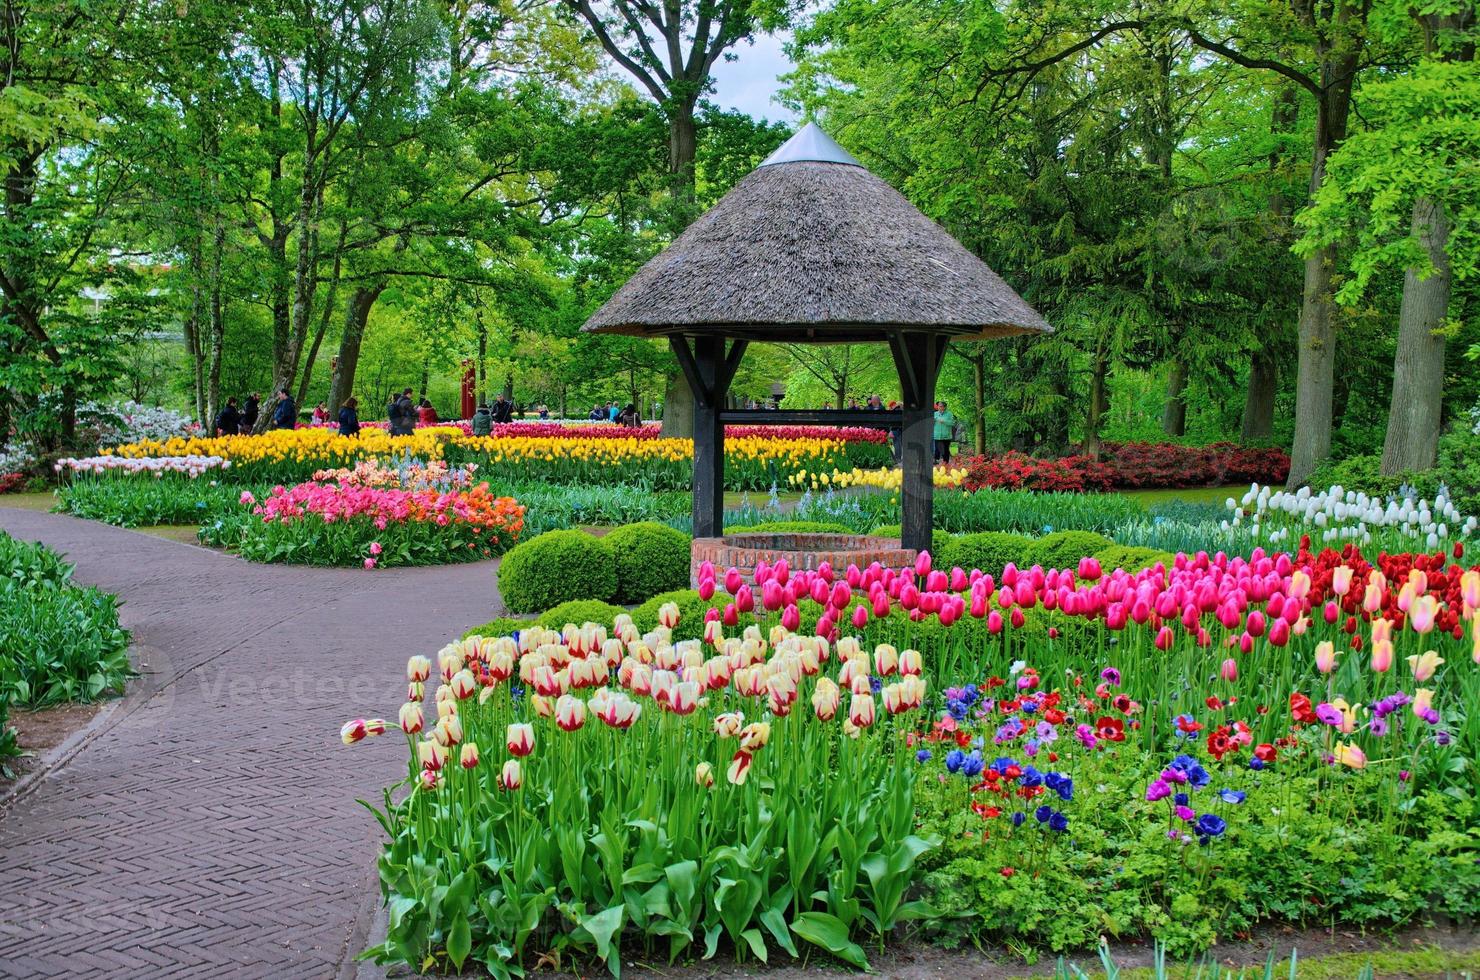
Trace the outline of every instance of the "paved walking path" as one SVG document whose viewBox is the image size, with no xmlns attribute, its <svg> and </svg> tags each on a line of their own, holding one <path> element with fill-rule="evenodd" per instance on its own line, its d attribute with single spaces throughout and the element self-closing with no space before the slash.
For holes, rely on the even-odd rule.
<svg viewBox="0 0 1480 980">
<path fill-rule="evenodd" d="M 364 945 L 377 892 L 373 876 L 379 829 L 355 798 L 378 800 L 381 789 L 404 772 L 404 743 L 398 734 L 343 747 L 338 727 L 350 717 L 382 715 L 393 722 L 404 693 L 404 659 L 411 653 L 432 654 L 452 635 L 493 616 L 495 599 L 492 563 L 372 572 L 257 565 L 201 548 L 64 516 L 0 508 L 0 527 L 18 538 L 43 541 L 77 563 L 76 580 L 120 594 L 124 624 L 134 632 L 136 665 L 145 672 L 99 734 L 0 817 L 0 977 L 350 977 L 353 957 Z"/>
</svg>

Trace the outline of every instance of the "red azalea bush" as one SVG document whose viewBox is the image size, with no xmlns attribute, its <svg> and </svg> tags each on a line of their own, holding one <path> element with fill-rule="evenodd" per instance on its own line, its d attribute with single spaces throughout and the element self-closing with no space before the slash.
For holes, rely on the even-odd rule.
<svg viewBox="0 0 1480 980">
<path fill-rule="evenodd" d="M 962 457 L 956 463 L 968 471 L 961 488 L 972 492 L 983 487 L 1066 492 L 1101 492 L 1114 489 L 1181 488 L 1247 483 L 1278 484 L 1287 479 L 1290 457 L 1280 449 L 1256 449 L 1225 442 L 1201 446 L 1186 446 L 1168 443 L 1103 443 L 1101 461 L 1082 454 L 1046 460 L 1013 451 L 993 456 Z"/>
<path fill-rule="evenodd" d="M 27 482 L 27 474 L 23 472 L 0 473 L 0 495 L 23 490 Z"/>
<path fill-rule="evenodd" d="M 1281 484 L 1287 479 L 1291 458 L 1278 448 L 1249 448 L 1225 441 L 1204 446 L 1190 446 L 1168 443 L 1103 443 L 1103 455 L 1114 471 L 1115 486 L 1121 488 L 1178 488 L 1246 483 Z"/>
<path fill-rule="evenodd" d="M 960 487 L 969 492 L 984 488 L 996 488 L 1064 492 L 1103 492 L 1114 488 L 1114 470 L 1107 463 L 1097 462 L 1086 456 L 1072 456 L 1059 459 L 1040 459 L 1015 451 L 1010 451 L 1001 455 L 962 457 L 955 463 L 968 471 Z"/>
</svg>

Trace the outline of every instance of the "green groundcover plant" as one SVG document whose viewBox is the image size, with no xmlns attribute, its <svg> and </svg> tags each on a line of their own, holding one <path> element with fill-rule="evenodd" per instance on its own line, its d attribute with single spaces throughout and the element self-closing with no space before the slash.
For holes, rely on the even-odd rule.
<svg viewBox="0 0 1480 980">
<path fill-rule="evenodd" d="M 19 542 L 0 531 L 0 703 L 35 708 L 71 701 L 91 701 L 120 690 L 133 672 L 127 656 L 129 633 L 119 625 L 116 597 L 96 589 L 71 583 L 72 567 L 53 552 L 37 544 Z"/>
</svg>

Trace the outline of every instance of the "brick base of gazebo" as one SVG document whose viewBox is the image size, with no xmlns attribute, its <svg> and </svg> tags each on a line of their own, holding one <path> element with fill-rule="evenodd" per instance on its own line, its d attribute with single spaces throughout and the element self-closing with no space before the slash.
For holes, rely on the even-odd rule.
<svg viewBox="0 0 1480 980">
<path fill-rule="evenodd" d="M 917 552 L 913 549 L 903 548 L 898 539 L 863 535 L 804 533 L 739 533 L 720 537 L 694 538 L 691 549 L 691 584 L 697 588 L 699 567 L 708 560 L 720 576 L 733 566 L 749 579 L 760 561 L 772 566 L 783 558 L 792 569 L 815 569 L 825 561 L 840 575 L 851 563 L 863 568 L 874 562 L 895 568 L 913 565 Z"/>
</svg>

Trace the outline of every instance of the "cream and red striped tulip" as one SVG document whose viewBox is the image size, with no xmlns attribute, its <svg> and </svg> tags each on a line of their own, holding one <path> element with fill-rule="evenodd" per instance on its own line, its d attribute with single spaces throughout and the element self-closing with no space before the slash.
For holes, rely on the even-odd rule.
<svg viewBox="0 0 1480 980">
<path fill-rule="evenodd" d="M 536 694 L 531 696 L 531 705 L 535 712 L 536 716 L 544 718 L 553 717 L 555 709 L 556 699 L 543 695 Z"/>
<path fill-rule="evenodd" d="M 820 677 L 815 686 L 811 701 L 817 718 L 822 721 L 829 721 L 835 716 L 840 705 L 841 693 L 837 684 L 827 677 Z"/>
<path fill-rule="evenodd" d="M 876 646 L 874 657 L 874 670 L 880 677 L 888 677 L 900 670 L 900 658 L 897 650 L 892 644 L 880 644 Z"/>
<path fill-rule="evenodd" d="M 416 702 L 408 702 L 401 707 L 399 714 L 399 723 L 402 730 L 409 735 L 415 735 L 422 731 L 424 726 L 424 717 L 421 704 Z"/>
<path fill-rule="evenodd" d="M 695 781 L 697 785 L 707 788 L 713 786 L 715 781 L 713 767 L 708 761 L 697 763 L 695 771 Z"/>
<path fill-rule="evenodd" d="M 463 660 L 459 652 L 454 648 L 445 648 L 439 655 L 440 675 L 443 683 L 449 683 L 454 675 L 463 668 Z"/>
<path fill-rule="evenodd" d="M 419 784 L 422 789 L 428 791 L 435 791 L 440 785 L 441 779 L 439 770 L 424 768 L 419 775 Z"/>
<path fill-rule="evenodd" d="M 510 754 L 517 757 L 526 757 L 533 751 L 535 742 L 534 733 L 532 725 L 525 723 L 516 723 L 507 725 L 506 734 L 506 747 Z"/>
<path fill-rule="evenodd" d="M 744 724 L 743 714 L 739 712 L 726 712 L 715 716 L 712 727 L 715 734 L 721 738 L 730 738 L 738 735 Z"/>
<path fill-rule="evenodd" d="M 855 726 L 860 729 L 866 728 L 872 725 L 875 719 L 876 704 L 871 693 L 861 694 L 855 692 L 850 699 L 848 720 Z"/>
<path fill-rule="evenodd" d="M 458 744 L 464 740 L 464 734 L 460 719 L 456 714 L 451 714 L 440 719 L 434 728 L 433 735 L 436 741 L 446 747 Z"/>
<path fill-rule="evenodd" d="M 408 701 L 422 701 L 425 695 L 425 684 L 421 681 L 408 681 L 407 698 Z"/>
<path fill-rule="evenodd" d="M 555 718 L 557 726 L 567 732 L 573 732 L 584 726 L 586 718 L 586 705 L 584 701 L 567 694 L 560 697 L 555 704 Z"/>
<path fill-rule="evenodd" d="M 431 669 L 430 659 L 424 656 L 418 655 L 409 658 L 407 664 L 407 680 L 414 682 L 424 682 L 429 678 Z"/>
<path fill-rule="evenodd" d="M 735 753 L 727 770 L 727 781 L 733 785 L 743 785 L 746 781 L 752 762 L 753 756 L 751 752 L 741 749 Z"/>
<path fill-rule="evenodd" d="M 357 719 L 345 723 L 341 729 L 341 739 L 344 745 L 348 746 L 363 740 L 370 734 L 367 727 L 366 719 Z"/>
<path fill-rule="evenodd" d="M 507 680 L 512 676 L 514 669 L 514 656 L 512 651 L 506 648 L 499 648 L 488 658 L 487 667 L 488 674 L 497 684 Z"/>
<path fill-rule="evenodd" d="M 476 743 L 471 741 L 462 745 L 460 752 L 460 764 L 463 769 L 472 769 L 476 767 L 480 761 L 479 750 Z"/>
<path fill-rule="evenodd" d="M 680 610 L 678 605 L 672 601 L 659 606 L 657 621 L 661 625 L 671 629 L 678 625 L 680 618 Z"/>
<path fill-rule="evenodd" d="M 768 743 L 771 732 L 771 724 L 764 722 L 755 722 L 746 726 L 740 733 L 740 744 L 743 750 L 750 752 L 755 752 L 762 748 Z"/>
<path fill-rule="evenodd" d="M 696 709 L 702 688 L 698 682 L 685 680 L 678 683 L 674 688 L 670 697 L 669 710 L 678 715 L 689 715 Z"/>
<path fill-rule="evenodd" d="M 923 670 L 922 656 L 918 650 L 908 649 L 899 652 L 899 672 L 904 675 L 912 675 L 917 676 L 921 674 Z"/>
<path fill-rule="evenodd" d="M 450 687 L 454 697 L 460 700 L 466 700 L 475 694 L 478 689 L 477 681 L 470 670 L 462 669 L 453 675 L 450 682 Z"/>
<path fill-rule="evenodd" d="M 522 770 L 518 759 L 509 759 L 504 763 L 500 775 L 500 784 L 503 789 L 512 791 L 520 789 L 522 785 Z"/>
<path fill-rule="evenodd" d="M 422 768 L 433 771 L 440 771 L 445 764 L 447 757 L 446 748 L 439 742 L 432 739 L 425 739 L 417 743 L 418 759 Z"/>
</svg>

